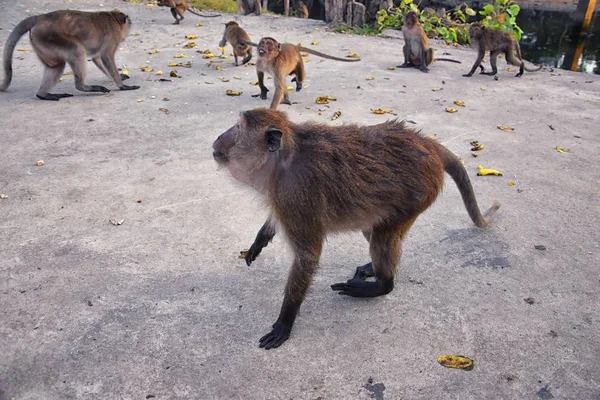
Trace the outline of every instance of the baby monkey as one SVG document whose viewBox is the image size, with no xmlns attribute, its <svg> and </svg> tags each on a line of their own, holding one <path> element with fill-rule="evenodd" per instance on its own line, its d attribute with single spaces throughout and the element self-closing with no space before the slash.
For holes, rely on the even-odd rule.
<svg viewBox="0 0 600 400">
<path fill-rule="evenodd" d="M 103 86 L 86 84 L 86 54 L 103 73 L 112 78 L 121 90 L 134 90 L 140 87 L 124 85 L 115 62 L 115 55 L 120 44 L 128 34 L 131 24 L 129 17 L 120 11 L 96 12 L 85 12 L 69 10 L 62 10 L 27 18 L 19 23 L 11 33 L 4 48 L 3 63 L 5 76 L 0 86 L 0 91 L 6 90 L 12 81 L 12 56 L 16 45 L 22 35 L 29 32 L 32 46 L 44 66 L 44 76 L 40 87 L 36 95 L 39 99 L 57 101 L 61 98 L 73 96 L 67 93 L 55 94 L 49 92 L 57 83 L 68 63 L 74 74 L 76 88 L 81 91 L 106 93 L 110 90 Z"/>
<path fill-rule="evenodd" d="M 541 65 L 534 69 L 527 68 L 522 59 L 520 47 L 519 43 L 513 35 L 507 32 L 487 28 L 478 23 L 473 23 L 469 30 L 469 35 L 472 46 L 478 49 L 478 56 L 472 68 L 468 74 L 462 75 L 468 77 L 472 76 L 478 66 L 481 70 L 480 74 L 493 76 L 497 74 L 497 56 L 503 52 L 508 63 L 519 67 L 519 72 L 514 76 L 521 77 L 525 70 L 529 72 L 539 71 L 542 67 Z M 485 51 L 490 51 L 490 63 L 492 67 L 492 72 L 486 72 L 481 63 L 485 55 Z"/>
<path fill-rule="evenodd" d="M 238 25 L 238 23 L 234 21 L 230 21 L 225 24 L 225 29 L 223 37 L 219 43 L 219 47 L 225 47 L 228 41 L 233 49 L 235 61 L 235 65 L 238 66 L 238 57 L 244 57 L 241 64 L 243 65 L 250 61 L 252 57 L 252 50 L 250 38 L 246 31 Z"/>
<path fill-rule="evenodd" d="M 404 63 L 398 67 L 400 68 L 415 67 L 426 73 L 430 70 L 427 68 L 434 60 L 433 50 L 429 45 L 428 38 L 419 21 L 419 17 L 416 12 L 412 11 L 406 14 L 405 18 L 405 22 L 402 28 L 405 44 L 403 47 Z M 460 61 L 446 58 L 436 58 L 437 61 L 445 61 L 457 63 L 461 63 Z"/>
<path fill-rule="evenodd" d="M 286 43 L 282 44 L 277 42 L 274 38 L 268 37 L 263 37 L 258 44 L 258 58 L 256 63 L 256 67 L 258 78 L 258 83 L 261 90 L 260 98 L 266 100 L 268 90 L 264 84 L 264 73 L 267 72 L 273 76 L 275 87 L 275 93 L 269 108 L 275 109 L 282 102 L 291 106 L 285 80 L 288 75 L 295 75 L 291 82 L 296 82 L 296 91 L 300 91 L 306 76 L 301 51 L 322 57 L 328 59 L 345 62 L 353 62 L 360 61 L 360 59 L 341 58 L 332 56 L 310 49 L 300 46 Z M 246 42 L 251 45 L 255 45 L 254 43 Z"/>
</svg>

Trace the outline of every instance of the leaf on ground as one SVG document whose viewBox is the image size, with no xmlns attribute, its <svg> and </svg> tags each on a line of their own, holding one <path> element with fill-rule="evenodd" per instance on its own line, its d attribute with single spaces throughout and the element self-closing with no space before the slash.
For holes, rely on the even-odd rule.
<svg viewBox="0 0 600 400">
<path fill-rule="evenodd" d="M 181 75 L 178 74 L 177 70 L 171 70 L 169 75 L 171 76 L 169 77 L 181 78 Z"/>
<path fill-rule="evenodd" d="M 432 91 L 440 91 L 444 89 L 441 87 L 435 87 L 437 88 L 432 88 Z"/>
<path fill-rule="evenodd" d="M 474 367 L 474 361 L 467 357 L 459 355 L 444 355 L 438 357 L 437 360 L 439 364 L 447 368 L 461 369 L 468 371 L 472 370 Z"/>
<path fill-rule="evenodd" d="M 335 111 L 331 119 L 333 122 L 333 120 L 337 120 L 341 115 L 341 111 Z"/>
<path fill-rule="evenodd" d="M 459 100 L 455 100 L 457 101 L 454 101 L 454 104 L 461 107 L 464 107 L 465 105 L 464 101 Z"/>
<path fill-rule="evenodd" d="M 385 69 L 392 71 L 390 70 L 395 70 L 395 67 L 391 66 L 392 67 L 388 67 Z"/>
<path fill-rule="evenodd" d="M 152 50 L 148 52 L 150 53 L 147 54 L 151 54 L 150 55 L 159 53 L 159 50 L 155 49 Z"/>
<path fill-rule="evenodd" d="M 229 79 L 225 78 L 227 77 L 221 76 L 219 78 L 220 81 L 225 82 L 229 82 Z"/>
<path fill-rule="evenodd" d="M 358 54 L 354 53 L 348 53 L 350 54 L 346 55 L 347 58 L 356 59 L 360 59 L 360 56 Z"/>
<path fill-rule="evenodd" d="M 451 107 L 447 107 L 446 109 L 445 107 L 445 111 L 449 113 L 455 113 L 459 111 L 455 108 Z"/>
<path fill-rule="evenodd" d="M 244 92 L 239 91 L 235 91 L 235 90 L 228 89 L 226 92 L 227 95 L 230 96 L 239 96 Z"/>
<path fill-rule="evenodd" d="M 188 56 L 186 54 L 182 53 L 179 53 L 174 55 L 174 58 L 178 59 L 183 58 L 187 58 Z"/>
<path fill-rule="evenodd" d="M 165 114 L 169 114 L 169 110 L 165 108 L 162 108 L 162 107 L 157 110 L 164 112 Z"/>
<path fill-rule="evenodd" d="M 471 151 L 479 151 L 484 149 L 484 145 L 480 143 L 479 142 L 478 140 L 474 140 L 470 142 L 471 147 L 472 145 Z"/>
<path fill-rule="evenodd" d="M 484 168 L 482 165 L 478 165 L 478 171 L 477 175 L 480 176 L 485 176 L 489 175 L 498 176 L 503 176 L 503 175 L 500 171 L 493 169 L 488 168 Z"/>
<path fill-rule="evenodd" d="M 196 45 L 196 43 L 192 41 L 187 43 L 183 46 L 183 48 L 188 49 L 194 48 Z"/>
<path fill-rule="evenodd" d="M 392 113 L 394 111 L 391 109 L 381 109 L 377 108 L 379 109 L 369 109 L 375 114 L 379 114 L 379 115 L 388 113 Z"/>
<path fill-rule="evenodd" d="M 158 71 L 157 70 L 156 75 L 159 76 L 163 75 L 163 71 Z"/>
<path fill-rule="evenodd" d="M 142 72 L 149 72 L 147 73 L 153 72 L 153 68 L 147 66 L 144 66 L 140 67 L 140 69 Z"/>
<path fill-rule="evenodd" d="M 201 27 L 204 26 L 200 23 L 196 23 L 195 26 L 197 27 Z"/>
<path fill-rule="evenodd" d="M 258 81 L 252 81 L 248 83 L 252 85 L 254 86 L 258 85 Z"/>
<path fill-rule="evenodd" d="M 189 34 L 184 37 L 187 39 L 192 40 L 197 38 L 198 36 L 195 34 Z"/>
<path fill-rule="evenodd" d="M 503 131 L 510 132 L 514 131 L 515 128 L 507 126 L 499 125 L 498 124 L 497 128 Z"/>
<path fill-rule="evenodd" d="M 137 102 L 140 103 L 144 102 L 144 99 L 138 99 Z"/>
<path fill-rule="evenodd" d="M 555 149 L 560 153 L 568 153 L 571 151 L 568 149 L 566 149 L 561 146 L 556 146 Z"/>
<path fill-rule="evenodd" d="M 515 182 L 511 180 L 512 181 L 508 181 L 507 184 L 509 186 L 515 186 L 516 184 Z"/>
<path fill-rule="evenodd" d="M 124 219 L 121 218 L 109 217 L 109 222 L 114 225 L 117 226 L 123 224 L 124 220 Z"/>
<path fill-rule="evenodd" d="M 375 78 L 371 76 L 369 77 L 367 77 L 366 80 L 369 81 L 376 79 Z"/>
<path fill-rule="evenodd" d="M 334 101 L 338 100 L 334 97 L 328 96 L 319 96 L 318 98 L 317 96 L 316 103 L 319 104 L 329 104 L 329 101 Z"/>
<path fill-rule="evenodd" d="M 217 71 L 221 71 L 222 69 L 223 68 L 219 65 L 216 65 L 215 68 Z"/>
</svg>

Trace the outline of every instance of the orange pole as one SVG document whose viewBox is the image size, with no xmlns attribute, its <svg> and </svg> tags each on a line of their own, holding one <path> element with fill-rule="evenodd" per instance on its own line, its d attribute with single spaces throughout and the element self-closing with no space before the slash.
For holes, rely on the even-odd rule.
<svg viewBox="0 0 600 400">
<path fill-rule="evenodd" d="M 576 49 L 571 67 L 571 71 L 576 71 L 578 67 L 579 61 L 582 55 L 584 47 L 585 41 L 584 37 L 588 30 L 594 10 L 595 10 L 596 0 L 580 0 L 578 7 L 583 6 L 587 3 L 586 11 L 585 12 L 579 40 Z"/>
</svg>

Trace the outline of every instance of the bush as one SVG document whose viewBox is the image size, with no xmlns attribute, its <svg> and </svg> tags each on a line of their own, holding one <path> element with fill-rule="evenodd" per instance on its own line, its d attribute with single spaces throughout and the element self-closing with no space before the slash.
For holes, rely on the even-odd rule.
<svg viewBox="0 0 600 400">
<path fill-rule="evenodd" d="M 237 2 L 234 0 L 189 0 L 189 5 L 201 10 L 214 10 L 222 12 L 234 14 L 238 12 Z"/>
</svg>

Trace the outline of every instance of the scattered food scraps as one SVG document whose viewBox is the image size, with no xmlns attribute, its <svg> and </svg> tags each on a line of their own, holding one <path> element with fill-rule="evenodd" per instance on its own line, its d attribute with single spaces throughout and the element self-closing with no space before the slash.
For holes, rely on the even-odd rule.
<svg viewBox="0 0 600 400">
<path fill-rule="evenodd" d="M 189 34 L 184 37 L 187 39 L 188 39 L 192 40 L 197 38 L 198 36 L 195 34 Z"/>
<path fill-rule="evenodd" d="M 454 101 L 454 104 L 461 107 L 464 107 L 465 105 L 464 101 L 459 100 L 455 100 L 457 101 Z"/>
<path fill-rule="evenodd" d="M 366 80 L 369 81 L 376 79 L 373 77 L 367 77 Z"/>
<path fill-rule="evenodd" d="M 319 42 L 316 40 L 314 40 L 309 44 L 313 45 L 317 45 Z"/>
<path fill-rule="evenodd" d="M 470 145 L 474 147 L 471 148 L 471 151 L 479 151 L 484 149 L 484 145 L 480 143 L 479 142 L 478 140 L 474 140 L 470 142 Z"/>
<path fill-rule="evenodd" d="M 378 115 L 389 113 L 391 114 L 394 111 L 390 109 L 371 109 L 371 111 L 375 114 L 380 114 Z"/>
<path fill-rule="evenodd" d="M 165 114 L 169 114 L 169 110 L 165 108 L 162 108 L 162 107 L 157 110 L 164 112 Z"/>
<path fill-rule="evenodd" d="M 544 245 L 534 245 L 534 248 L 537 250 L 544 251 L 546 250 L 546 246 Z"/>
<path fill-rule="evenodd" d="M 26 48 L 20 47 L 22 48 L 17 48 L 17 51 L 24 52 L 29 50 Z"/>
<path fill-rule="evenodd" d="M 511 180 L 512 181 L 508 181 L 507 184 L 509 186 L 515 186 L 516 184 L 516 182 L 515 182 Z"/>
<path fill-rule="evenodd" d="M 221 55 L 224 55 L 225 53 L 225 47 L 221 47 L 220 49 L 221 51 Z"/>
<path fill-rule="evenodd" d="M 174 57 L 175 58 L 179 59 L 180 58 L 187 58 L 188 56 L 186 54 L 182 53 L 177 53 L 179 54 L 175 54 Z"/>
<path fill-rule="evenodd" d="M 455 113 L 459 111 L 456 108 L 448 107 L 444 109 L 446 110 L 445 111 L 449 113 Z"/>
<path fill-rule="evenodd" d="M 181 75 L 178 74 L 177 70 L 171 70 L 169 76 L 170 74 L 170 78 L 171 77 L 181 78 Z"/>
<path fill-rule="evenodd" d="M 569 149 L 565 149 L 561 146 L 556 146 L 555 149 L 560 153 L 569 153 L 570 151 Z"/>
<path fill-rule="evenodd" d="M 395 70 L 395 67 L 387 67 L 386 69 L 392 71 L 390 70 Z"/>
<path fill-rule="evenodd" d="M 140 67 L 140 69 L 142 72 L 153 72 L 153 68 L 151 68 L 147 66 L 144 66 Z"/>
<path fill-rule="evenodd" d="M 503 174 L 501 172 L 494 169 L 485 168 L 481 165 L 478 165 L 478 171 L 477 175 L 480 176 L 494 175 L 495 176 L 503 176 Z"/>
<path fill-rule="evenodd" d="M 440 91 L 444 89 L 441 87 L 435 87 L 437 88 L 432 88 L 432 91 Z"/>
<path fill-rule="evenodd" d="M 245 249 L 247 250 L 244 250 L 240 251 L 240 253 L 238 257 L 238 258 L 243 259 L 245 259 L 247 254 L 249 250 Z"/>
<path fill-rule="evenodd" d="M 253 81 L 249 82 L 250 84 L 254 86 L 258 85 L 258 81 Z"/>
<path fill-rule="evenodd" d="M 507 72 L 513 72 L 516 70 L 514 68 L 508 67 L 507 70 Z"/>
<path fill-rule="evenodd" d="M 341 115 L 341 111 L 336 111 L 333 115 L 331 119 L 333 122 L 333 120 L 337 120 Z"/>
<path fill-rule="evenodd" d="M 226 77 L 223 76 L 219 77 L 219 80 L 223 82 L 229 82 L 229 79 L 225 78 Z"/>
<path fill-rule="evenodd" d="M 527 297 L 529 298 L 525 298 L 524 300 L 527 304 L 532 305 L 535 303 L 535 299 L 532 297 Z"/>
<path fill-rule="evenodd" d="M 200 23 L 196 23 L 195 26 L 197 27 L 201 27 L 204 26 Z"/>
<path fill-rule="evenodd" d="M 42 160 L 38 160 L 40 161 L 37 161 L 36 165 L 38 166 L 42 166 L 46 163 Z"/>
<path fill-rule="evenodd" d="M 0 199 L 7 199 L 9 196 L 3 193 L 1 194 L 0 195 Z"/>
<path fill-rule="evenodd" d="M 329 101 L 336 101 L 337 99 L 337 98 L 330 96 L 319 96 L 318 98 L 317 96 L 316 103 L 319 104 L 329 104 Z"/>
<path fill-rule="evenodd" d="M 462 370 L 471 371 L 474 367 L 474 361 L 467 357 L 459 355 L 444 355 L 437 358 L 437 362 L 441 365 L 447 368 L 462 369 Z"/>
<path fill-rule="evenodd" d="M 360 56 L 358 54 L 354 53 L 350 53 L 345 57 L 355 59 L 360 59 Z"/>
<path fill-rule="evenodd" d="M 514 128 L 512 127 L 500 125 L 498 125 L 497 128 L 503 131 L 510 132 L 514 131 Z"/>
<path fill-rule="evenodd" d="M 183 46 L 183 48 L 188 49 L 194 48 L 196 45 L 196 43 L 192 41 L 187 43 Z"/>
<path fill-rule="evenodd" d="M 239 96 L 244 92 L 238 91 L 237 91 L 229 89 L 229 90 L 226 91 L 226 94 L 229 96 Z"/>
<path fill-rule="evenodd" d="M 289 91 L 291 91 L 295 88 L 292 86 L 287 86 L 287 88 L 285 88 Z"/>
<path fill-rule="evenodd" d="M 160 50 L 154 49 L 148 52 L 150 53 L 147 54 L 156 54 L 160 52 L 158 51 Z"/>
<path fill-rule="evenodd" d="M 125 219 L 119 219 L 112 217 L 109 218 L 110 223 L 116 226 L 123 224 L 124 220 Z"/>
<path fill-rule="evenodd" d="M 307 57 L 310 55 L 307 53 L 301 53 L 301 57 Z"/>
<path fill-rule="evenodd" d="M 158 71 L 157 70 L 156 75 L 159 76 L 163 75 L 163 71 Z"/>
</svg>

